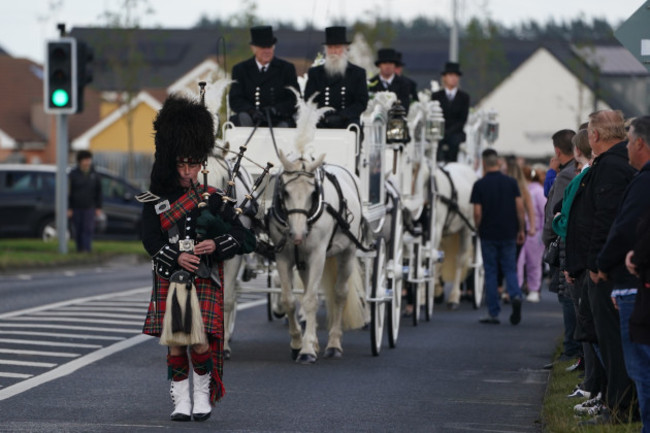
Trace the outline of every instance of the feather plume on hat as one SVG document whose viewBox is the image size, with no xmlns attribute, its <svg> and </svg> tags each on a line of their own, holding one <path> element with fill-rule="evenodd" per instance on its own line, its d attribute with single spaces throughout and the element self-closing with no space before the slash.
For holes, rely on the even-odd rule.
<svg viewBox="0 0 650 433">
<path fill-rule="evenodd" d="M 300 155 L 305 154 L 306 146 L 313 141 L 315 134 L 316 126 L 323 115 L 334 108 L 330 107 L 324 107 L 318 108 L 314 100 L 318 93 L 317 91 L 310 97 L 308 101 L 304 101 L 298 91 L 291 87 L 287 87 L 296 95 L 297 101 L 296 106 L 298 110 L 297 113 L 296 127 L 295 146 Z"/>
</svg>

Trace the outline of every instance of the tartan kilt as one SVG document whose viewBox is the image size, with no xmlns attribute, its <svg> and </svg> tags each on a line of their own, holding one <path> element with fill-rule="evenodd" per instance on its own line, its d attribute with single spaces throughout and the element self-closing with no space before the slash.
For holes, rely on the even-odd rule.
<svg viewBox="0 0 650 433">
<path fill-rule="evenodd" d="M 209 278 L 195 278 L 194 283 L 196 288 L 202 315 L 205 331 L 208 336 L 213 366 L 210 389 L 211 401 L 213 405 L 225 395 L 225 389 L 222 382 L 223 372 L 223 340 L 224 334 L 223 303 L 223 262 L 218 262 L 218 272 L 221 285 L 221 289 Z M 160 337 L 166 306 L 166 300 L 169 288 L 169 280 L 162 279 L 155 273 L 154 282 L 157 290 L 152 290 L 150 303 L 143 330 L 144 334 Z M 157 309 L 154 308 L 154 299 L 157 303 Z"/>
</svg>

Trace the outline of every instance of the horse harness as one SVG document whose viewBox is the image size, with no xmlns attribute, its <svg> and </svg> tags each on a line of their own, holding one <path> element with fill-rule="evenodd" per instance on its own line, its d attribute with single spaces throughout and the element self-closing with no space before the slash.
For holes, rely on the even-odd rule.
<svg viewBox="0 0 650 433">
<path fill-rule="evenodd" d="M 319 219 L 325 211 L 337 221 L 328 243 L 327 250 L 331 248 L 334 237 L 339 229 L 344 234 L 360 249 L 366 252 L 373 250 L 361 243 L 359 239 L 351 232 L 350 227 L 354 217 L 348 208 L 347 200 L 344 196 L 339 182 L 335 175 L 319 167 L 315 172 L 306 172 L 304 161 L 301 170 L 285 171 L 277 177 L 275 189 L 271 207 L 271 216 L 283 226 L 288 227 L 287 219 L 289 215 L 298 213 L 303 214 L 307 217 L 308 232 Z M 310 210 L 299 208 L 287 210 L 282 199 L 287 184 L 296 180 L 302 176 L 315 179 L 312 195 Z M 329 202 L 325 201 L 323 183 L 325 178 L 333 184 L 338 197 L 338 207 L 334 207 Z M 305 262 L 298 259 L 298 246 L 294 246 L 295 263 L 298 269 L 305 269 Z M 287 233 L 276 248 L 276 252 L 281 251 L 287 243 Z M 287 175 L 294 176 L 285 182 L 282 177 Z"/>
<path fill-rule="evenodd" d="M 438 170 L 445 174 L 449 182 L 451 190 L 451 197 L 447 197 L 439 193 L 435 177 L 433 179 L 434 184 L 433 185 L 435 194 L 441 202 L 447 206 L 448 210 L 443 227 L 443 234 L 447 231 L 454 215 L 452 214 L 457 214 L 468 227 L 471 231 L 475 232 L 476 230 L 472 223 L 467 218 L 459 209 L 458 202 L 458 196 L 456 188 L 449 171 L 445 170 L 443 166 L 437 166 Z"/>
</svg>

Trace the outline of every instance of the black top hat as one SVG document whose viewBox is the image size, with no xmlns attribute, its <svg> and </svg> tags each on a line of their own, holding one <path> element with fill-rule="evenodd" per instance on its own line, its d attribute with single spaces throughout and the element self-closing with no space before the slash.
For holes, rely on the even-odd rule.
<svg viewBox="0 0 650 433">
<path fill-rule="evenodd" d="M 324 43 L 326 45 L 348 45 L 352 42 L 347 41 L 346 32 L 346 27 L 340 26 L 335 26 L 331 27 L 326 27 L 325 32 L 326 39 Z"/>
<path fill-rule="evenodd" d="M 398 66 L 400 59 L 397 53 L 394 49 L 390 48 L 383 48 L 378 50 L 378 57 L 375 63 L 375 67 L 382 63 L 393 63 Z"/>
<path fill-rule="evenodd" d="M 448 73 L 453 73 L 462 76 L 462 71 L 461 73 L 459 63 L 455 62 L 446 62 L 444 70 L 441 73 L 441 75 L 444 75 Z"/>
<path fill-rule="evenodd" d="M 405 66 L 405 63 L 403 63 L 402 58 L 402 53 L 397 51 L 396 52 L 396 60 L 397 58 L 396 66 Z"/>
<path fill-rule="evenodd" d="M 251 40 L 250 44 L 255 46 L 262 47 L 270 47 L 276 44 L 277 38 L 273 36 L 273 31 L 271 26 L 257 26 L 250 29 L 251 36 Z"/>
</svg>

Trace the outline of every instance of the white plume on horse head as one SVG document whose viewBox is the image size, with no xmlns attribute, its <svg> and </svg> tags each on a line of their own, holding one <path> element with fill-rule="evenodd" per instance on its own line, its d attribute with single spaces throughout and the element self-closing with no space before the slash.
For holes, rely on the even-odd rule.
<svg viewBox="0 0 650 433">
<path fill-rule="evenodd" d="M 211 114 L 218 119 L 218 114 L 223 104 L 223 96 L 227 87 L 234 81 L 228 78 L 221 78 L 211 83 L 207 83 L 205 93 L 205 104 Z"/>
<path fill-rule="evenodd" d="M 382 91 L 375 93 L 373 100 L 383 108 L 383 109 L 388 110 L 392 107 L 393 103 L 397 101 L 397 97 L 396 94 L 390 91 Z"/>
<path fill-rule="evenodd" d="M 289 154 L 285 155 L 282 149 L 278 149 L 278 157 L 283 166 L 285 171 L 295 171 L 299 170 L 307 172 L 312 172 L 314 171 L 323 164 L 326 154 L 321 154 L 320 156 L 313 160 L 305 162 L 305 160 L 299 155 Z"/>
<path fill-rule="evenodd" d="M 296 105 L 298 112 L 296 123 L 296 132 L 295 145 L 297 150 L 300 155 L 304 155 L 307 144 L 311 143 L 314 139 L 315 135 L 316 126 L 322 116 L 327 112 L 334 109 L 331 107 L 324 107 L 318 108 L 313 99 L 319 94 L 316 92 L 310 97 L 308 101 L 304 101 L 299 92 L 292 87 L 288 87 L 296 96 L 297 101 Z"/>
</svg>

